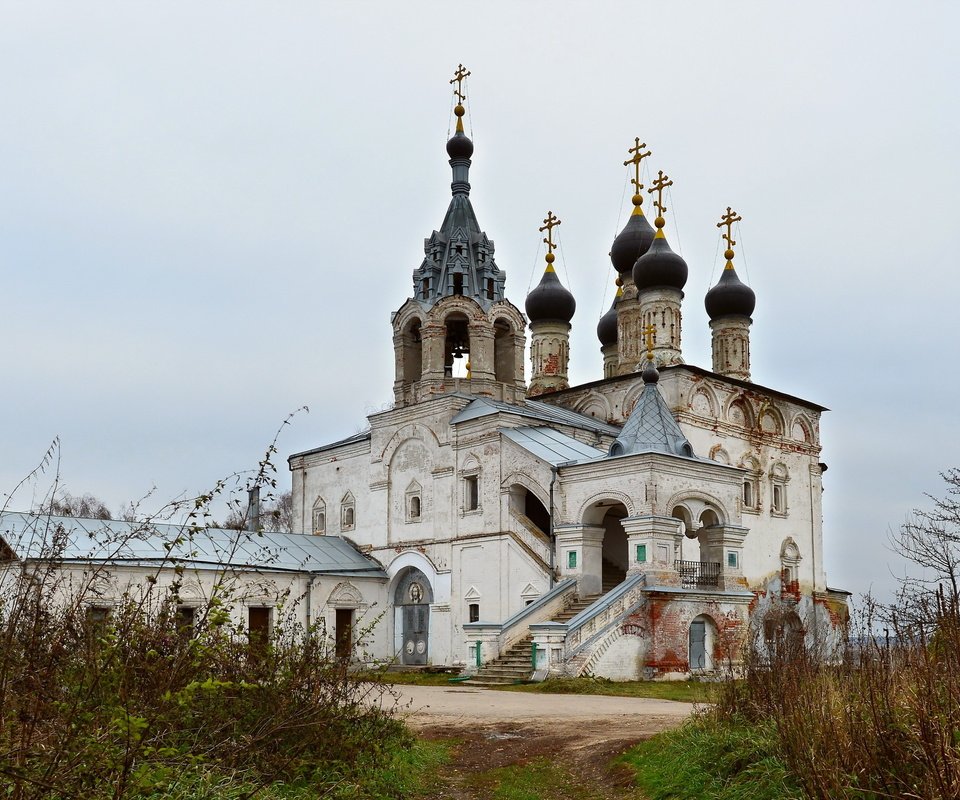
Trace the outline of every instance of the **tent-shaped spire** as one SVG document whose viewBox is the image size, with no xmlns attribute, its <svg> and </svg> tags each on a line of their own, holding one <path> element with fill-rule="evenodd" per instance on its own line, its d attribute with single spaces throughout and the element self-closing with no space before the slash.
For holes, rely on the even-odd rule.
<svg viewBox="0 0 960 800">
<path fill-rule="evenodd" d="M 616 456 L 647 452 L 659 452 L 688 457 L 694 457 L 693 450 L 659 392 L 657 385 L 659 374 L 652 362 L 650 360 L 641 374 L 645 385 L 641 395 L 620 434 L 610 448 L 609 455 Z"/>
</svg>

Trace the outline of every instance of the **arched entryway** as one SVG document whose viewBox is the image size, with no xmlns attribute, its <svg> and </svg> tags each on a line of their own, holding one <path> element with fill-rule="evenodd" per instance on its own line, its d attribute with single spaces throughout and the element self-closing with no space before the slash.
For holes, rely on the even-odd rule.
<svg viewBox="0 0 960 800">
<path fill-rule="evenodd" d="M 399 574 L 394 592 L 394 604 L 399 611 L 397 623 L 401 631 L 400 660 L 403 665 L 426 665 L 429 661 L 429 637 L 430 605 L 433 601 L 432 589 L 424 573 L 413 567 L 407 567 Z"/>
<path fill-rule="evenodd" d="M 621 521 L 629 514 L 626 506 L 620 501 L 611 499 L 599 501 L 591 506 L 584 515 L 584 524 L 598 527 L 602 529 L 600 576 L 601 590 L 605 593 L 624 581 L 629 564 L 628 537 Z M 587 568 L 586 558 L 584 564 Z"/>
<path fill-rule="evenodd" d="M 550 527 L 550 514 L 543 502 L 531 491 L 519 483 L 510 485 L 509 492 L 511 510 L 516 514 L 526 518 L 531 523 L 541 532 L 545 534 L 549 533 Z"/>
</svg>

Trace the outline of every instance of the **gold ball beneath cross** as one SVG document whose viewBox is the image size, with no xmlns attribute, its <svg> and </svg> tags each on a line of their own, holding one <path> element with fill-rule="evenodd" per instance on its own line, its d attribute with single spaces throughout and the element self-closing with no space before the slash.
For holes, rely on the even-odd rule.
<svg viewBox="0 0 960 800">
<path fill-rule="evenodd" d="M 462 117 L 465 113 L 465 109 L 462 105 L 458 103 L 455 107 L 454 112 L 457 117 Z"/>
<path fill-rule="evenodd" d="M 662 216 L 658 216 L 655 220 L 655 224 L 656 228 L 661 229 L 665 226 L 665 220 Z"/>
<path fill-rule="evenodd" d="M 548 264 L 552 264 L 555 260 L 555 256 L 552 252 L 546 254 L 545 259 Z"/>
<path fill-rule="evenodd" d="M 632 204 L 638 207 L 642 205 L 643 199 L 640 194 L 634 194 L 632 197 Z"/>
<path fill-rule="evenodd" d="M 729 261 L 733 259 L 735 255 L 735 253 L 732 249 L 728 248 L 724 253 L 724 258 Z"/>
</svg>

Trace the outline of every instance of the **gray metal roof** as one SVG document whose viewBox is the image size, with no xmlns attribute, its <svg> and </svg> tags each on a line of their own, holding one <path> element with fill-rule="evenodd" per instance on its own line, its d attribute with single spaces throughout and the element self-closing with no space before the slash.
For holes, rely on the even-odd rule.
<svg viewBox="0 0 960 800">
<path fill-rule="evenodd" d="M 610 449 L 610 455 L 615 456 L 654 451 L 689 457 L 694 457 L 693 449 L 659 392 L 656 382 L 657 372 L 653 370 L 654 379 L 645 383 L 644 389 L 623 429 Z"/>
<path fill-rule="evenodd" d="M 506 437 L 538 458 L 553 465 L 557 465 L 568 462 L 590 460 L 605 457 L 605 452 L 584 444 L 560 432 L 548 427 L 523 427 L 519 428 L 501 428 L 500 432 Z"/>
<path fill-rule="evenodd" d="M 591 417 L 563 408 L 556 407 L 539 401 L 526 400 L 521 404 L 510 404 L 486 398 L 476 398 L 465 408 L 452 418 L 451 425 L 499 413 L 508 413 L 550 424 L 574 427 L 614 437 L 619 434 L 620 429 Z"/>
<path fill-rule="evenodd" d="M 369 429 L 334 442 L 304 451 L 292 454 L 288 458 L 288 462 L 292 459 L 325 451 L 349 445 L 366 441 L 371 439 L 371 432 Z"/>
<path fill-rule="evenodd" d="M 64 517 L 3 511 L 0 515 L 0 537 L 20 560 L 54 559 L 75 563 L 99 563 L 160 566 L 164 563 L 183 563 L 201 567 L 219 568 L 226 567 L 377 577 L 387 577 L 379 565 L 359 552 L 348 542 L 340 537 L 270 532 L 258 533 L 215 528 L 203 528 L 192 532 L 188 526 L 163 523 L 144 523 Z"/>
</svg>

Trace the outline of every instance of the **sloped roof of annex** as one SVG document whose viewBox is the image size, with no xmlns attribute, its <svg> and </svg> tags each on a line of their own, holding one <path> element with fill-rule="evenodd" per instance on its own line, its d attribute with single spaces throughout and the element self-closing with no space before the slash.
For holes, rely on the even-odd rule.
<svg viewBox="0 0 960 800">
<path fill-rule="evenodd" d="M 66 564 L 101 564 L 115 566 L 163 567 L 183 564 L 198 568 L 222 569 L 231 568 L 272 572 L 292 572 L 386 579 L 387 575 L 380 564 L 362 553 L 340 536 L 316 536 L 290 533 L 242 531 L 218 528 L 192 528 L 188 525 L 63 517 L 32 513 L 2 512 L 0 516 L 0 547 L 9 561 L 54 560 Z"/>
</svg>

